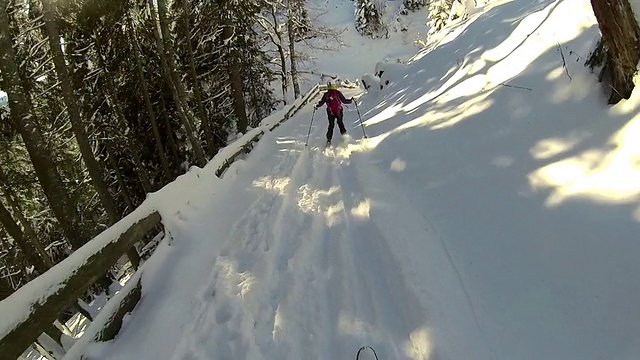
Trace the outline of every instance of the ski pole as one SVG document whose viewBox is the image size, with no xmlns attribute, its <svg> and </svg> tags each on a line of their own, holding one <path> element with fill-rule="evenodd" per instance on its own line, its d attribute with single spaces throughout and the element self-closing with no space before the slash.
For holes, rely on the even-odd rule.
<svg viewBox="0 0 640 360">
<path fill-rule="evenodd" d="M 358 115 L 363 132 L 365 140 L 367 137 L 362 120 L 357 103 L 357 101 L 354 101 Z"/>
<path fill-rule="evenodd" d="M 307 137 L 305 144 L 305 147 L 309 146 L 308 145 L 309 138 L 313 121 L 316 110 L 316 108 L 314 105 L 314 109 L 313 111 L 311 120 Z"/>
</svg>

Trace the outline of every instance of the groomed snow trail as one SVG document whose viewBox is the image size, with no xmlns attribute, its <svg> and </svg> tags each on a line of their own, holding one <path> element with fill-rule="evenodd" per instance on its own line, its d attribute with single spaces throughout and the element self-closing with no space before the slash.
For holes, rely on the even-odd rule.
<svg viewBox="0 0 640 360">
<path fill-rule="evenodd" d="M 368 196 L 360 173 L 368 168 L 358 169 L 352 149 L 361 145 L 361 132 L 354 107 L 345 109 L 345 122 L 350 135 L 341 138 L 336 130 L 333 145 L 325 149 L 324 140 L 327 122 L 324 110 L 316 112 L 309 147 L 304 145 L 312 107 L 308 106 L 303 111 L 263 138 L 249 157 L 231 167 L 215 194 L 176 212 L 176 219 L 165 221 L 173 239 L 170 245 L 159 248 L 160 257 L 143 280 L 143 286 L 148 292 L 119 336 L 108 345 L 93 346 L 91 357 L 127 358 L 133 353 L 140 354 L 140 344 L 151 344 L 143 358 L 192 359 L 331 359 L 352 358 L 362 345 L 372 345 L 382 359 L 438 359 L 434 346 L 424 305 L 416 295 L 415 287 L 407 284 L 401 261 L 425 261 L 425 254 L 417 254 L 418 258 L 397 259 L 387 237 L 398 235 L 383 230 L 371 214 L 377 207 Z M 410 202 L 398 202 L 399 195 L 393 195 L 393 202 L 381 208 L 401 212 L 406 219 L 414 219 L 415 208 L 403 208 Z M 410 225 L 412 237 L 430 237 L 427 227 Z M 469 305 L 463 300 L 454 317 L 471 314 Z M 371 191 L 383 182 L 385 175 L 379 173 Z M 448 280 L 446 268 L 433 276 Z M 472 324 L 470 332 L 477 338 L 480 329 Z M 466 341 L 470 346 L 483 348 L 484 344 Z M 417 284 L 429 280 L 420 275 Z M 447 336 L 446 329 L 440 329 L 440 336 Z M 353 96 L 356 91 L 345 91 L 346 96 Z"/>
<path fill-rule="evenodd" d="M 343 158 L 342 154 L 352 141 L 350 137 L 334 138 L 334 145 L 326 149 L 313 143 L 321 143 L 326 129 L 326 114 L 318 111 L 310 147 L 305 149 L 302 137 L 294 138 L 293 146 L 269 175 L 262 176 L 254 180 L 253 185 L 266 190 L 240 217 L 229 233 L 230 241 L 222 250 L 214 264 L 210 282 L 204 291 L 192 327 L 186 331 L 174 359 L 207 359 L 214 355 L 218 359 L 263 359 L 308 358 L 327 359 L 350 358 L 362 344 L 370 344 L 379 349 L 380 357 L 388 358 L 426 358 L 419 339 L 412 339 L 411 334 L 424 325 L 423 310 L 405 285 L 402 272 L 391 254 L 381 233 L 368 217 L 368 208 L 358 180 L 351 171 L 348 158 Z M 350 128 L 350 134 L 360 129 Z"/>
</svg>

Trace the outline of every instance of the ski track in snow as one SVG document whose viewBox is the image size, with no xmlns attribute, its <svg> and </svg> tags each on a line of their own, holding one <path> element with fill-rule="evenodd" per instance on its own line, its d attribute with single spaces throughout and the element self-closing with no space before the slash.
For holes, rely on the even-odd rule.
<svg viewBox="0 0 640 360">
<path fill-rule="evenodd" d="M 198 294 L 190 325 L 184 332 L 172 359 L 210 359 L 213 353 L 217 359 L 266 359 L 303 358 L 334 359 L 353 355 L 361 345 L 371 344 L 382 358 L 438 359 L 425 346 L 419 330 L 425 323 L 424 312 L 412 291 L 406 286 L 402 270 L 393 257 L 383 234 L 369 216 L 368 203 L 358 179 L 354 165 L 344 151 L 353 141 L 348 137 L 325 149 L 312 145 L 302 150 L 292 149 L 269 174 L 254 181 L 267 190 L 239 218 L 229 234 L 229 241 L 215 261 L 209 281 Z M 311 139 L 322 139 L 327 122 L 320 113 Z"/>
</svg>

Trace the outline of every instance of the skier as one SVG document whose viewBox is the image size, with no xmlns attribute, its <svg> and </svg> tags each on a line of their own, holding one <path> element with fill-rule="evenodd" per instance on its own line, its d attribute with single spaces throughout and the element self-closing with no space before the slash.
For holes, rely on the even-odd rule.
<svg viewBox="0 0 640 360">
<path fill-rule="evenodd" d="M 347 99 L 337 88 L 337 86 L 334 81 L 329 80 L 327 83 L 328 90 L 324 93 L 320 101 L 315 106 L 315 110 L 326 103 L 327 107 L 327 112 L 329 124 L 328 130 L 326 135 L 327 139 L 327 144 L 330 144 L 332 138 L 336 119 L 341 133 L 343 136 L 347 131 L 343 123 L 343 113 L 342 104 L 351 104 L 354 100 L 353 98 Z"/>
</svg>

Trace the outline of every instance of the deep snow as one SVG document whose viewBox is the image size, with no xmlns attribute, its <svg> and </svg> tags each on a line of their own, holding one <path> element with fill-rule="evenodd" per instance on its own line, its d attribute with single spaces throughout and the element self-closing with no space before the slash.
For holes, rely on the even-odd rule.
<svg viewBox="0 0 640 360">
<path fill-rule="evenodd" d="M 248 158 L 235 163 L 220 182 L 172 190 L 190 199 L 162 217 L 172 239 L 161 244 L 144 268 L 142 300 L 115 341 L 90 347 L 91 359 L 212 359 L 353 358 L 360 345 L 371 344 L 383 359 L 636 359 L 640 357 L 640 312 L 636 311 L 640 287 L 640 243 L 637 239 L 640 217 L 640 119 L 637 115 L 640 95 L 609 108 L 595 77 L 583 65 L 599 34 L 588 0 L 516 0 L 490 3 L 443 33 L 405 67 L 389 68 L 386 88 L 361 95 L 359 106 L 369 138 L 365 140 L 353 105 L 344 112 L 350 136 L 323 150 L 326 115 L 316 111 L 309 148 L 304 143 L 312 113 L 311 105 L 262 139 Z M 365 68 L 347 68 L 350 78 L 373 71 L 374 61 Z M 331 2 L 340 9 L 347 0 Z M 347 90 L 347 96 L 359 95 L 357 90 Z"/>
</svg>

